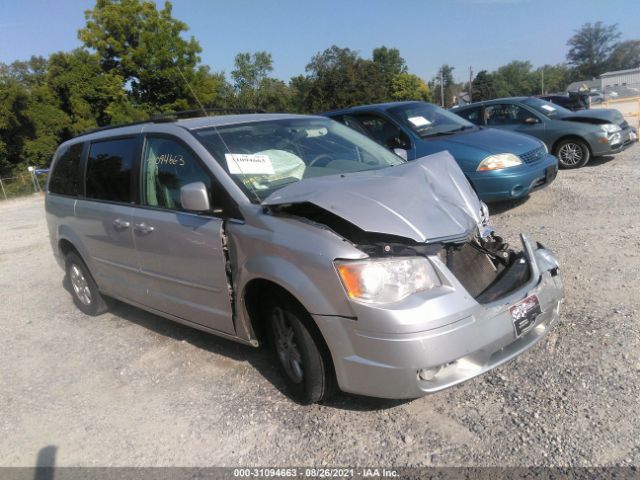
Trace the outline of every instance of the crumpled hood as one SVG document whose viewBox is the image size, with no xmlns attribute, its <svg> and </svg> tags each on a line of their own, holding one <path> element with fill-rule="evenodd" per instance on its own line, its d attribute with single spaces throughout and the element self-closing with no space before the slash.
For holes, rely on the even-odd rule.
<svg viewBox="0 0 640 480">
<path fill-rule="evenodd" d="M 593 123 L 613 123 L 623 127 L 624 118 L 618 110 L 614 109 L 594 109 L 590 110 L 582 110 L 563 116 L 555 117 L 560 120 L 571 121 L 581 121 L 585 120 L 589 121 L 593 121 Z"/>
<path fill-rule="evenodd" d="M 382 169 L 305 179 L 282 188 L 268 196 L 261 204 L 270 206 L 308 202 L 326 210 L 350 222 L 366 232 L 388 234 L 405 237 L 421 243 L 431 240 L 467 235 L 480 221 L 480 201 L 454 159 L 448 152 L 440 152 L 400 165 Z"/>
</svg>

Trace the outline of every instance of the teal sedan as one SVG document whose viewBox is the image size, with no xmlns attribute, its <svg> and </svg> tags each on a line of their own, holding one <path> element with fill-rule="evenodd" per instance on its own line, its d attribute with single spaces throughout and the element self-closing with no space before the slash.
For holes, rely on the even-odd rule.
<svg viewBox="0 0 640 480">
<path fill-rule="evenodd" d="M 488 127 L 531 135 L 543 141 L 549 150 L 557 156 L 560 168 L 576 168 L 584 166 L 593 157 L 615 154 L 625 149 L 637 141 L 637 133 L 628 124 L 618 110 L 608 109 L 582 110 L 574 112 L 552 103 L 533 97 L 511 97 L 479 102 L 459 107 L 453 107 L 451 111 L 478 126 Z"/>
<path fill-rule="evenodd" d="M 410 101 L 360 106 L 329 112 L 323 114 L 364 134 L 409 161 L 442 151 L 448 151 L 454 158 L 480 198 L 487 202 L 510 200 L 526 197 L 534 191 L 550 185 L 556 177 L 558 166 L 557 158 L 549 154 L 544 144 L 537 139 L 521 134 L 478 127 L 450 112 L 430 103 Z"/>
</svg>

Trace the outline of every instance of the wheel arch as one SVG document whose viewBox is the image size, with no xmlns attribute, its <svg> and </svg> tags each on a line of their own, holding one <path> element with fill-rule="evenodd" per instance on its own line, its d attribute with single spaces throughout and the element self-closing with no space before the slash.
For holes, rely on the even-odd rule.
<svg viewBox="0 0 640 480">
<path fill-rule="evenodd" d="M 267 337 L 266 332 L 266 323 L 267 321 L 261 308 L 261 304 L 265 295 L 269 295 L 280 294 L 286 297 L 307 313 L 314 327 L 326 346 L 326 341 L 315 323 L 309 310 L 289 289 L 273 280 L 259 277 L 249 281 L 244 287 L 241 299 L 247 316 L 248 322 L 252 329 L 256 339 L 261 343 L 265 341 Z"/>
</svg>

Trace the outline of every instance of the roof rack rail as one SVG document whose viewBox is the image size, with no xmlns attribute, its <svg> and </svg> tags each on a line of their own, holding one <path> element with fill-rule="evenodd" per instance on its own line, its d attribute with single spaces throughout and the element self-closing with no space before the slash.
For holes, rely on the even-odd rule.
<svg viewBox="0 0 640 480">
<path fill-rule="evenodd" d="M 263 109 L 216 108 L 206 108 L 202 109 L 196 109 L 186 110 L 156 114 L 151 116 L 145 120 L 106 126 L 94 128 L 81 133 L 76 136 L 81 136 L 89 134 L 123 127 L 132 126 L 150 123 L 170 123 L 182 118 L 189 118 L 207 116 L 210 114 L 236 114 L 259 113 L 266 113 Z"/>
</svg>

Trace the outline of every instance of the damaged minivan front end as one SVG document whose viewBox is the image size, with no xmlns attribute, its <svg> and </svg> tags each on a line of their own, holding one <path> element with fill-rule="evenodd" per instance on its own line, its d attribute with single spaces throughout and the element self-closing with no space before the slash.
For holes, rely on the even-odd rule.
<svg viewBox="0 0 640 480">
<path fill-rule="evenodd" d="M 547 333 L 558 319 L 563 290 L 557 259 L 551 251 L 521 235 L 519 245 L 512 247 L 489 227 L 488 209 L 478 198 L 452 157 L 444 152 L 390 168 L 337 176 L 313 178 L 289 185 L 273 193 L 262 202 L 265 214 L 277 221 L 298 222 L 328 232 L 345 254 L 328 255 L 334 280 L 341 289 L 323 289 L 335 296 L 326 305 L 347 303 L 339 312 L 309 311 L 330 350 L 339 386 L 343 391 L 385 398 L 411 398 L 438 391 L 483 373 L 511 359 L 531 347 Z M 327 285 L 326 276 L 317 282 Z"/>
</svg>

